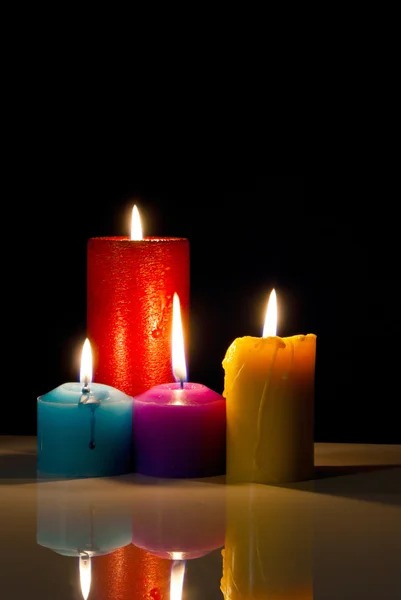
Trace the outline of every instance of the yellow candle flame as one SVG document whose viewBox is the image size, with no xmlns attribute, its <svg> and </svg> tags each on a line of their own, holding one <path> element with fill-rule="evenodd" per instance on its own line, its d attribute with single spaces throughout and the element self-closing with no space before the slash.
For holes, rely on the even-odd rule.
<svg viewBox="0 0 401 600">
<path fill-rule="evenodd" d="M 173 299 L 173 314 L 172 337 L 172 361 L 173 373 L 176 381 L 185 382 L 187 377 L 183 331 L 181 315 L 180 302 L 178 295 L 175 292 Z"/>
<path fill-rule="evenodd" d="M 90 592 L 91 582 L 91 557 L 86 554 L 79 557 L 79 568 L 80 578 L 81 592 L 84 600 L 87 600 Z"/>
<path fill-rule="evenodd" d="M 92 356 L 90 343 L 88 338 L 84 341 L 81 357 L 80 381 L 84 386 L 88 386 L 92 380 Z"/>
<path fill-rule="evenodd" d="M 265 321 L 263 331 L 263 337 L 276 336 L 277 326 L 277 302 L 275 289 L 273 289 L 270 294 L 266 312 Z"/>
<path fill-rule="evenodd" d="M 132 211 L 131 228 L 131 240 L 143 240 L 141 221 L 138 209 L 136 205 L 135 204 Z"/>
<path fill-rule="evenodd" d="M 180 560 L 174 561 L 171 569 L 170 592 L 170 600 L 182 600 L 182 596 L 183 586 L 185 571 L 185 561 Z"/>
</svg>

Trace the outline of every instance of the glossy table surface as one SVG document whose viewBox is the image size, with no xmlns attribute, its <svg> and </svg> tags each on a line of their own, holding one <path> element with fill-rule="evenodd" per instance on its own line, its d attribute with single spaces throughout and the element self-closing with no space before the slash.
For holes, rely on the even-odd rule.
<svg viewBox="0 0 401 600">
<path fill-rule="evenodd" d="M 313 481 L 282 486 L 246 485 L 225 485 L 224 477 L 198 480 L 164 480 L 131 475 L 109 478 L 45 482 L 36 480 L 36 437 L 0 437 L 0 529 L 2 544 L 0 568 L 0 598 L 6 600 L 32 599 L 77 600 L 262 600 L 401 600 L 401 446 L 320 443 L 315 445 L 316 474 Z"/>
</svg>

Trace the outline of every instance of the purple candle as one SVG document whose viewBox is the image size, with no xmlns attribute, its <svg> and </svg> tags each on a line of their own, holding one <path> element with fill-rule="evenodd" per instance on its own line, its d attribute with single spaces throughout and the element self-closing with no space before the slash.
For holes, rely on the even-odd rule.
<svg viewBox="0 0 401 600">
<path fill-rule="evenodd" d="M 178 296 L 175 293 L 173 303 L 173 335 L 172 352 L 173 372 L 177 381 L 155 386 L 134 398 L 133 417 L 134 463 L 134 471 L 144 475 L 165 478 L 194 478 L 215 476 L 225 474 L 226 422 L 226 404 L 223 396 L 202 384 L 186 382 L 186 369 L 183 336 Z"/>
</svg>

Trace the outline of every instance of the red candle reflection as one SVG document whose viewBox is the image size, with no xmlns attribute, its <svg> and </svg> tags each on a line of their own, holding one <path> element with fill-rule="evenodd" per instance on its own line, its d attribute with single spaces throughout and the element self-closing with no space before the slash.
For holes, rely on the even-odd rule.
<svg viewBox="0 0 401 600">
<path fill-rule="evenodd" d="M 159 558 L 140 548 L 131 545 L 120 549 L 109 555 L 96 557 L 92 561 L 92 596 L 98 600 L 115 600 L 119 599 L 146 600 L 169 600 L 170 578 L 172 561 Z"/>
</svg>

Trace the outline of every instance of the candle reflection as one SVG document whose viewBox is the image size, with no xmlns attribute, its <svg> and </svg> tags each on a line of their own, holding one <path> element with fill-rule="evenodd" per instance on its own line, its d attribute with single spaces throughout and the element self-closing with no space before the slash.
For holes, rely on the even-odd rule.
<svg viewBox="0 0 401 600">
<path fill-rule="evenodd" d="M 183 585 L 184 581 L 185 569 L 185 561 L 177 560 L 173 562 L 171 570 L 170 593 L 170 600 L 181 600 L 182 598 Z"/>
<path fill-rule="evenodd" d="M 227 490 L 227 523 L 224 549 L 222 553 L 223 559 L 223 573 L 221 581 L 221 590 L 225 600 L 247 600 L 251 598 L 267 598 L 271 600 L 313 600 L 312 555 L 312 500 L 310 495 L 300 492 L 277 488 L 268 488 L 264 494 L 258 494 L 254 486 L 247 487 L 242 490 L 236 489 L 235 494 Z"/>
<path fill-rule="evenodd" d="M 129 504 L 119 501 L 115 494 L 112 502 L 108 492 L 108 487 L 96 480 L 82 480 L 50 482 L 42 483 L 37 486 L 37 544 L 65 557 L 78 557 L 79 582 L 83 599 L 87 600 L 90 594 L 92 576 L 92 561 L 94 557 L 109 554 L 120 548 L 130 544 L 132 527 L 131 510 Z"/>
<path fill-rule="evenodd" d="M 84 600 L 87 600 L 90 591 L 91 581 L 91 556 L 87 553 L 83 553 L 79 558 L 79 568 L 81 589 L 82 595 Z"/>
<path fill-rule="evenodd" d="M 136 493 L 132 500 L 133 517 L 132 522 L 132 541 L 135 546 L 144 549 L 161 558 L 187 560 L 201 557 L 216 549 L 223 547 L 225 531 L 225 486 L 221 485 L 193 482 L 177 485 L 170 483 L 161 483 L 166 480 L 153 480 L 147 479 L 148 484 L 142 488 L 138 488 Z"/>
<path fill-rule="evenodd" d="M 95 558 L 93 566 L 94 589 L 93 591 L 95 600 L 168 600 L 171 568 L 171 561 L 159 558 L 131 544 L 110 554 Z"/>
</svg>

